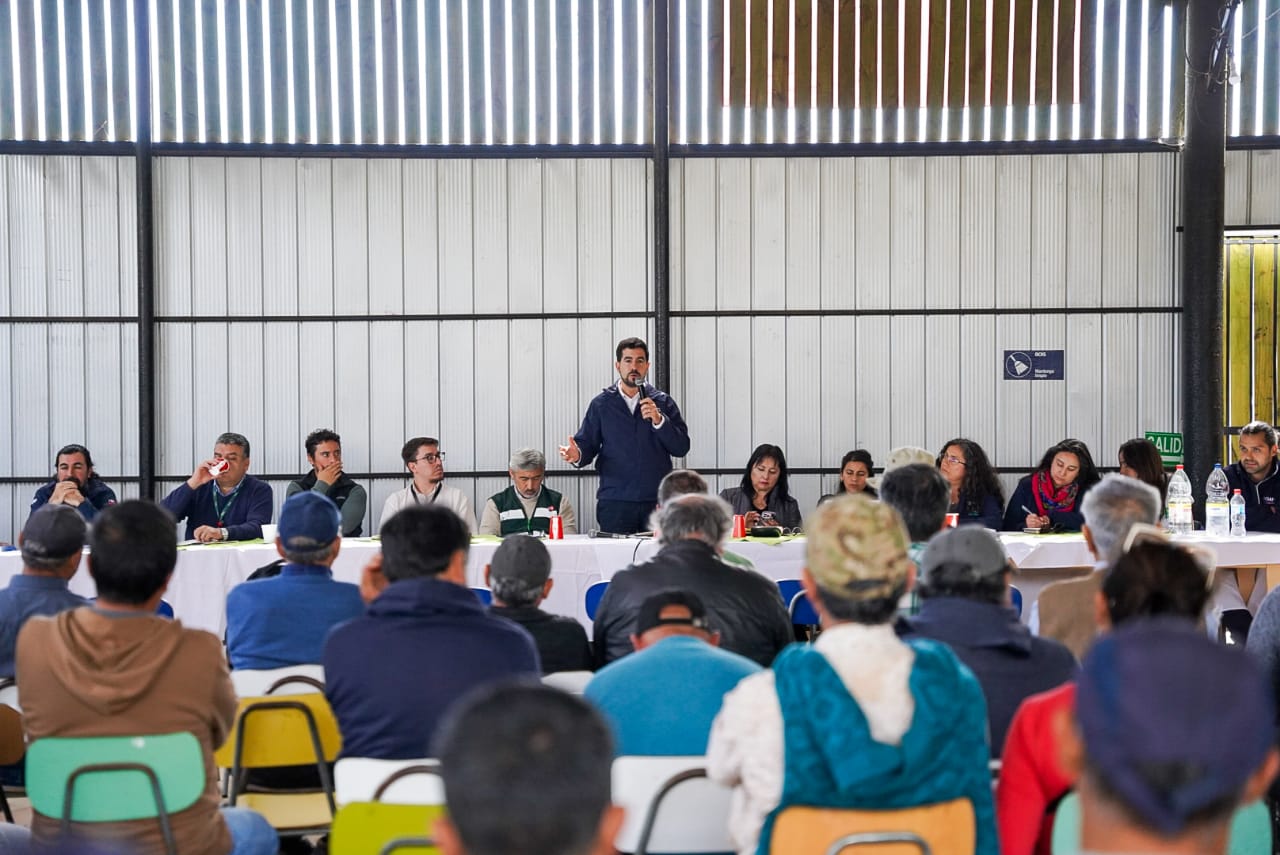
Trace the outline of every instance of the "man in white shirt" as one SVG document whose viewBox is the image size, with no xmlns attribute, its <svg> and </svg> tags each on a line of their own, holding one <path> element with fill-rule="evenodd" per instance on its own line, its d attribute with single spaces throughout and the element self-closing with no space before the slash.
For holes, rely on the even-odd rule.
<svg viewBox="0 0 1280 855">
<path fill-rule="evenodd" d="M 440 450 L 439 440 L 429 437 L 416 437 L 408 440 L 402 448 L 401 457 L 413 480 L 407 487 L 392 494 L 385 501 L 379 523 L 379 528 L 397 512 L 406 507 L 421 504 L 438 504 L 453 510 L 466 524 L 469 532 L 474 534 L 476 529 L 475 517 L 469 497 L 460 490 L 444 483 L 444 452 Z"/>
</svg>

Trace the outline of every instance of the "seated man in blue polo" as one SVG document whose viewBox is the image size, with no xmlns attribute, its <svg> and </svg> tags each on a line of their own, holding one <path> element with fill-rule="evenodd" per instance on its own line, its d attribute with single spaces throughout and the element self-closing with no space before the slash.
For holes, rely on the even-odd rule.
<svg viewBox="0 0 1280 855">
<path fill-rule="evenodd" d="M 762 669 L 753 660 L 719 648 L 719 633 L 709 626 L 706 607 L 694 592 L 669 588 L 650 596 L 641 604 L 632 643 L 637 652 L 605 666 L 588 684 L 583 695 L 600 709 L 612 727 L 617 755 L 704 755 L 713 720 L 720 709 L 724 696 L 745 677 Z"/>
<path fill-rule="evenodd" d="M 509 461 L 509 474 L 514 484 L 489 498 L 483 511 L 479 530 L 480 534 L 505 536 L 516 533 L 546 535 L 549 531 L 551 517 L 559 515 L 563 522 L 563 534 L 572 534 L 577 532 L 575 512 L 567 497 L 545 486 L 545 456 L 540 450 L 524 448 L 513 453 Z"/>
<path fill-rule="evenodd" d="M 290 497 L 283 505 L 277 531 L 276 550 L 286 560 L 279 575 L 245 582 L 231 589 L 226 603 L 228 656 L 233 669 L 267 669 L 320 662 L 325 638 L 332 626 L 363 614 L 365 608 L 357 585 L 333 580 L 331 567 L 341 548 L 341 517 L 336 505 L 327 497 L 308 490 Z"/>
<path fill-rule="evenodd" d="M 18 632 L 30 617 L 41 615 L 51 615 L 87 604 L 87 600 L 69 591 L 68 583 L 78 570 L 87 533 L 87 526 L 81 515 L 69 505 L 50 504 L 39 509 L 30 516 L 19 538 L 23 567 L 22 573 L 12 578 L 7 588 L 0 591 L 0 677 L 11 677 L 15 675 L 14 654 Z"/>
<path fill-rule="evenodd" d="M 203 542 L 238 541 L 262 538 L 262 525 L 272 521 L 273 494 L 269 485 L 247 474 L 250 464 L 250 443 L 243 435 L 227 431 L 216 439 L 212 458 L 199 463 L 189 479 L 169 493 L 161 503 L 179 522 L 186 519 L 185 539 Z"/>
</svg>

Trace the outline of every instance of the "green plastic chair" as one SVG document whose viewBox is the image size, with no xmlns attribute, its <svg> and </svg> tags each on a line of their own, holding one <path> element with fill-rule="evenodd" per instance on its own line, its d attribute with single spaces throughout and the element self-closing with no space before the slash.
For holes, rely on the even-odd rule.
<svg viewBox="0 0 1280 855">
<path fill-rule="evenodd" d="M 1227 855 L 1255 855 L 1271 852 L 1272 837 L 1269 811 L 1264 801 L 1255 801 L 1238 809 L 1232 819 L 1228 839 Z M 1075 855 L 1080 849 L 1080 808 L 1078 795 L 1072 791 L 1061 802 L 1057 810 L 1053 830 L 1051 850 L 1055 855 Z"/>
<path fill-rule="evenodd" d="M 191 807 L 205 791 L 204 761 L 198 740 L 189 732 L 159 735 L 107 737 L 45 738 L 33 742 L 28 750 L 26 784 L 33 810 L 47 817 L 61 819 L 63 835 L 69 833 L 71 822 L 117 822 L 154 818 L 159 822 L 168 853 L 177 853 L 168 816 Z"/>
</svg>

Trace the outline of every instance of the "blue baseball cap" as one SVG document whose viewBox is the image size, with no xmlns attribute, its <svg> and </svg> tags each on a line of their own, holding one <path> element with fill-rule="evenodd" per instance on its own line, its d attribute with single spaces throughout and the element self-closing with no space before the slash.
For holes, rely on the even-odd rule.
<svg viewBox="0 0 1280 855">
<path fill-rule="evenodd" d="M 341 520 L 340 512 L 334 502 L 325 496 L 311 491 L 303 491 L 288 498 L 282 507 L 276 533 L 286 551 L 301 552 L 319 549 L 332 543 L 340 534 Z"/>
</svg>

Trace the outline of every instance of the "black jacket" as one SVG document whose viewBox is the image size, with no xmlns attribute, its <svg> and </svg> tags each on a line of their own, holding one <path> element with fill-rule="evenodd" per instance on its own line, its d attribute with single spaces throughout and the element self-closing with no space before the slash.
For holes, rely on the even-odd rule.
<svg viewBox="0 0 1280 855">
<path fill-rule="evenodd" d="M 711 628 L 722 633 L 721 646 L 767 667 L 781 650 L 794 639 L 791 623 L 776 584 L 760 574 L 726 565 L 709 544 L 699 540 L 683 540 L 666 546 L 649 560 L 621 571 L 612 578 L 599 606 L 594 623 L 594 642 L 597 664 L 603 665 L 631 653 L 633 649 L 630 639 L 640 606 L 647 597 L 660 591 L 673 588 L 691 591 L 699 596 L 707 608 Z"/>
<path fill-rule="evenodd" d="M 489 608 L 491 614 L 514 622 L 522 626 L 532 635 L 539 653 L 543 674 L 570 671 L 594 671 L 593 655 L 585 630 L 580 622 L 573 618 L 548 613 L 536 607 L 510 607 L 493 605 Z"/>
</svg>

